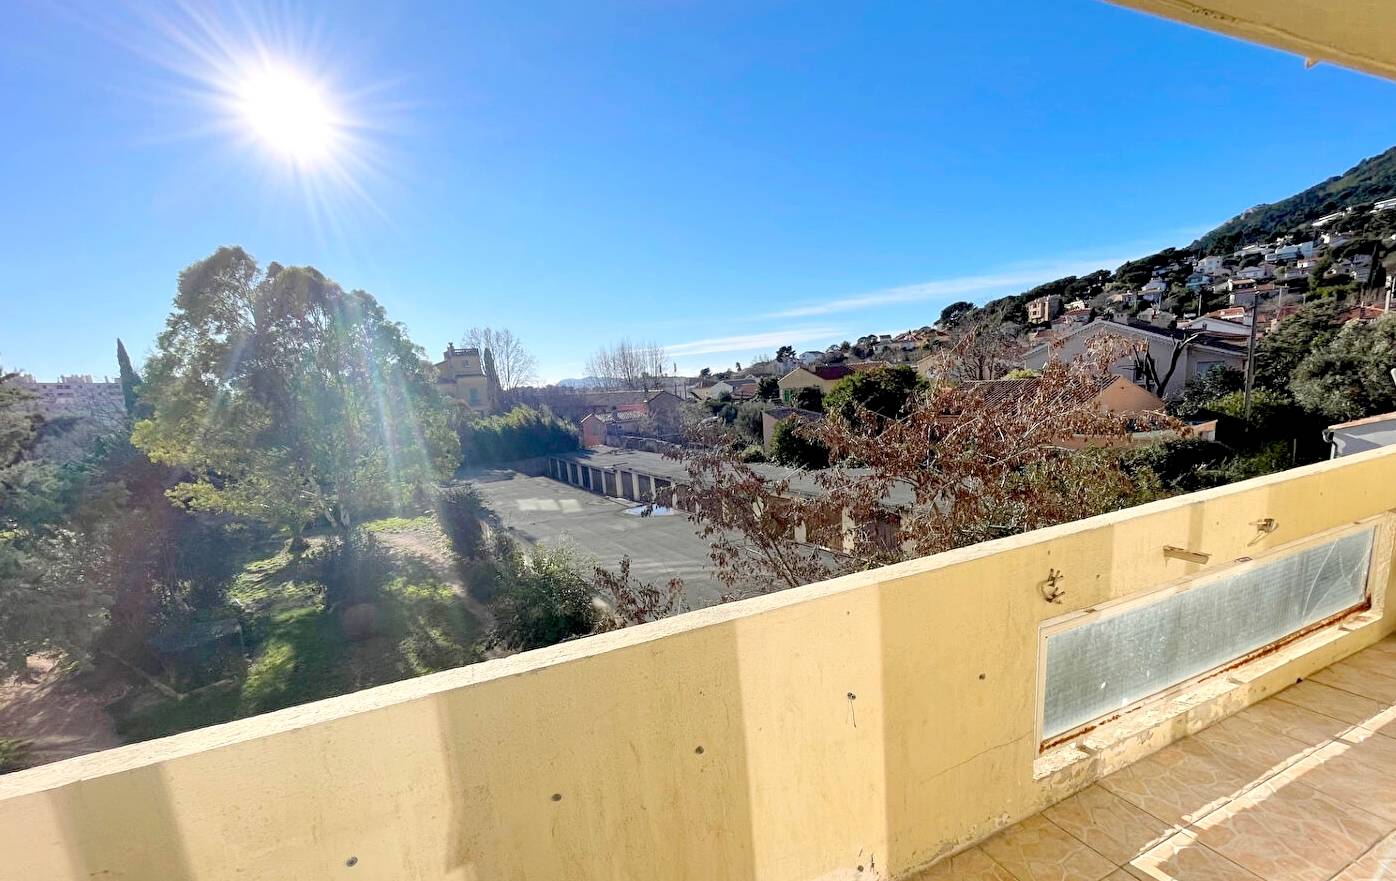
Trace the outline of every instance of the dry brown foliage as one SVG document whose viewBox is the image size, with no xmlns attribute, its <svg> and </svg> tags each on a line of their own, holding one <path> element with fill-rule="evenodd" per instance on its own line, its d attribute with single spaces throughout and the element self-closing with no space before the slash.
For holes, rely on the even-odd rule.
<svg viewBox="0 0 1396 881">
<path fill-rule="evenodd" d="M 836 466 L 817 472 L 793 472 L 772 466 L 741 463 L 728 444 L 700 444 L 675 454 L 685 462 L 689 477 L 685 508 L 701 534 L 711 542 L 711 561 L 734 597 L 806 583 L 1122 508 L 1149 497 L 1157 491 L 1151 474 L 1131 472 L 1118 454 L 1133 429 L 1177 426 L 1161 413 L 1141 417 L 1107 413 L 1093 402 L 1110 378 L 1109 365 L 1130 356 L 1126 341 L 1104 337 L 1088 357 L 1068 362 L 1053 360 L 1037 378 L 981 384 L 960 379 L 978 370 L 980 352 L 968 346 L 969 364 L 947 356 L 908 415 L 901 419 L 830 419 L 798 429 L 828 446 Z"/>
</svg>

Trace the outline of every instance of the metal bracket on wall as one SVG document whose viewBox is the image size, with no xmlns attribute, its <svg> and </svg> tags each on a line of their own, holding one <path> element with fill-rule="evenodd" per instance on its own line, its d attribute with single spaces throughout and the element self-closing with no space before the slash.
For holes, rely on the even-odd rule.
<svg viewBox="0 0 1396 881">
<path fill-rule="evenodd" d="M 1208 562 L 1210 558 L 1210 554 L 1192 551 L 1174 546 L 1168 545 L 1163 546 L 1163 552 L 1166 557 L 1183 560 L 1189 562 L 1200 564 L 1204 564 Z"/>
<path fill-rule="evenodd" d="M 1053 568 L 1049 570 L 1048 578 L 1038 587 L 1045 601 L 1049 603 L 1059 603 L 1066 592 L 1059 584 L 1063 577 L 1061 573 Z"/>
</svg>

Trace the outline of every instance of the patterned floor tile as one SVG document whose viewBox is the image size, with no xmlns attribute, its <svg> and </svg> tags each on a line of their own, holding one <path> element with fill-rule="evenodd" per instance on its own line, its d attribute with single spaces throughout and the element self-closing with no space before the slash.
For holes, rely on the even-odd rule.
<svg viewBox="0 0 1396 881">
<path fill-rule="evenodd" d="M 1255 766 L 1252 770 L 1259 776 L 1266 772 L 1276 772 L 1293 764 L 1314 751 L 1318 745 L 1298 740 L 1262 724 L 1254 717 L 1241 713 L 1225 719 L 1206 728 L 1194 735 L 1195 739 L 1223 755 L 1241 758 Z"/>
<path fill-rule="evenodd" d="M 1197 841 L 1264 878 L 1291 881 L 1327 881 L 1395 828 L 1396 824 L 1329 797 L 1300 782 L 1278 781 L 1261 784 L 1193 825 Z"/>
<path fill-rule="evenodd" d="M 1152 848 L 1179 831 L 1178 827 L 1153 816 L 1097 785 L 1092 786 L 1044 811 L 1048 819 L 1116 864 L 1123 864 Z"/>
<path fill-rule="evenodd" d="M 1297 781 L 1341 802 L 1377 815 L 1396 823 L 1396 763 L 1382 765 L 1379 759 L 1382 752 L 1370 746 L 1339 741 L 1328 746 L 1283 772 L 1276 778 L 1277 782 Z M 1396 740 L 1369 735 L 1372 743 L 1379 745 L 1390 744 L 1390 750 L 1396 753 Z"/>
<path fill-rule="evenodd" d="M 1219 754 L 1194 738 L 1185 738 L 1099 781 L 1102 787 L 1159 819 L 1182 826 L 1209 814 L 1259 779 L 1254 766 L 1241 766 L 1232 758 Z"/>
<path fill-rule="evenodd" d="M 1237 714 L 1235 718 L 1246 719 L 1265 729 L 1299 741 L 1311 747 L 1324 745 L 1348 730 L 1353 723 L 1308 709 L 1297 703 L 1271 698 L 1256 704 Z M 1328 688 L 1315 683 L 1300 683 L 1317 688 Z"/>
<path fill-rule="evenodd" d="M 1384 839 L 1371 849 L 1361 858 L 1334 878 L 1333 881 L 1390 881 L 1396 877 L 1396 833 Z"/>
<path fill-rule="evenodd" d="M 1285 689 L 1268 702 L 1285 702 L 1356 725 L 1360 725 L 1396 739 L 1396 710 L 1386 704 L 1367 698 L 1309 679 Z"/>
<path fill-rule="evenodd" d="M 990 857 L 980 847 L 973 847 L 937 863 L 926 870 L 911 877 L 908 881 L 1016 881 L 1009 872 Z"/>
<path fill-rule="evenodd" d="M 1314 673 L 1310 678 L 1315 681 L 1378 701 L 1388 705 L 1396 703 L 1396 678 L 1373 672 L 1368 669 L 1358 669 L 1350 659 L 1330 666 Z"/>
<path fill-rule="evenodd" d="M 1372 673 L 1390 678 L 1396 678 L 1396 655 L 1383 651 L 1379 651 L 1370 648 L 1353 655 L 1341 662 L 1357 670 Z"/>
<path fill-rule="evenodd" d="M 983 842 L 983 851 L 1005 868 L 1019 881 L 1098 881 L 1116 869 L 1116 865 L 1039 814 L 1029 818 Z"/>
<path fill-rule="evenodd" d="M 1150 881 L 1264 881 L 1254 874 L 1198 842 L 1193 834 L 1184 830 L 1132 861 L 1127 868 L 1135 878 Z"/>
<path fill-rule="evenodd" d="M 1370 652 L 1384 654 L 1396 660 L 1396 636 L 1389 636 L 1384 639 L 1364 650 L 1364 652 Z"/>
</svg>

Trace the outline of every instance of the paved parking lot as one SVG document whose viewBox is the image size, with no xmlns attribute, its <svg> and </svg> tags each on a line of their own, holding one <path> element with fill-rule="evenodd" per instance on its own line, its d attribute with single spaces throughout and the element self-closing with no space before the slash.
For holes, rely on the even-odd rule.
<svg viewBox="0 0 1396 881">
<path fill-rule="evenodd" d="M 551 546 L 570 545 L 585 559 L 614 570 L 623 555 L 631 557 L 633 577 L 661 585 L 676 576 L 683 579 L 689 609 L 717 604 L 725 587 L 711 573 L 708 544 L 695 533 L 694 526 L 681 511 L 667 516 L 640 517 L 625 513 L 634 503 L 621 503 L 545 477 L 530 477 L 508 471 L 498 471 L 473 479 L 487 505 L 497 514 L 505 526 L 521 540 Z"/>
</svg>

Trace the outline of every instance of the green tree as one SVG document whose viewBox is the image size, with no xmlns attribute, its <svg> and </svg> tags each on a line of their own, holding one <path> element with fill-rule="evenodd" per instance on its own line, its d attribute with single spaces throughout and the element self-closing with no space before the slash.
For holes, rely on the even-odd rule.
<svg viewBox="0 0 1396 881">
<path fill-rule="evenodd" d="M 773 462 L 790 467 L 815 470 L 827 467 L 829 463 L 829 450 L 823 443 L 808 436 L 806 432 L 800 430 L 805 423 L 797 417 L 791 416 L 777 424 L 773 432 L 770 444 L 770 458 Z"/>
<path fill-rule="evenodd" d="M 775 357 L 777 361 L 784 362 L 793 361 L 797 355 L 793 346 L 785 345 L 777 348 Z"/>
<path fill-rule="evenodd" d="M 809 386 L 797 390 L 792 401 L 793 405 L 798 408 L 815 412 L 824 412 L 824 397 L 822 389 L 816 386 Z"/>
<path fill-rule="evenodd" d="M 152 414 L 135 425 L 132 441 L 155 461 L 185 468 L 191 477 L 171 490 L 173 496 L 195 509 L 230 513 L 286 528 L 297 539 L 308 524 L 320 519 L 342 537 L 369 513 L 401 506 L 421 487 L 451 473 L 459 450 L 447 403 L 436 391 L 422 352 L 367 292 L 346 291 L 314 269 L 268 265 L 264 272 L 242 248 L 224 248 L 181 272 L 174 307 L 147 370 L 141 398 Z"/>
<path fill-rule="evenodd" d="M 944 328 L 953 325 L 961 318 L 975 310 L 975 305 L 968 301 L 956 301 L 944 307 L 939 317 L 939 322 Z"/>
<path fill-rule="evenodd" d="M 518 404 L 507 413 L 473 420 L 462 425 L 461 432 L 462 461 L 468 466 L 495 464 L 574 450 L 580 445 L 577 429 L 573 424 L 556 416 L 546 408 L 537 409 Z"/>
<path fill-rule="evenodd" d="M 499 378 L 496 372 L 492 350 L 485 348 L 482 353 L 482 363 L 487 385 L 487 408 L 490 413 L 498 412 L 501 406 L 502 390 Z"/>
<path fill-rule="evenodd" d="M 73 660 L 84 659 L 88 647 L 105 624 L 108 599 L 87 577 L 93 561 L 91 547 L 66 518 L 81 488 L 83 473 L 32 458 L 42 420 L 29 409 L 30 394 L 14 382 L 16 375 L 0 373 L 0 673 L 23 671 L 28 655 L 41 652 L 61 652 Z"/>
<path fill-rule="evenodd" d="M 850 374 L 837 382 L 823 401 L 825 411 L 851 423 L 857 423 L 865 411 L 885 419 L 898 419 L 910 411 L 916 392 L 926 386 L 925 381 L 907 364 Z"/>
<path fill-rule="evenodd" d="M 1308 355 L 1295 371 L 1291 387 L 1294 398 L 1302 407 L 1336 421 L 1349 420 L 1396 410 L 1396 384 L 1390 372 L 1396 365 L 1396 315 L 1387 315 L 1375 321 L 1351 323 L 1345 326 L 1328 342 Z"/>
<path fill-rule="evenodd" d="M 762 442 L 763 428 L 763 414 L 767 407 L 764 403 L 754 401 L 748 401 L 737 405 L 735 415 L 732 423 L 742 434 L 747 439 L 758 444 Z"/>
<path fill-rule="evenodd" d="M 773 376 L 767 376 L 761 378 L 758 382 L 756 395 L 760 400 L 773 401 L 779 400 L 780 396 L 779 380 Z"/>
<path fill-rule="evenodd" d="M 130 359 L 122 341 L 118 337 L 117 342 L 117 358 L 121 385 L 125 407 L 128 416 L 135 416 L 137 407 L 137 397 L 141 381 L 139 374 L 133 368 Z"/>
<path fill-rule="evenodd" d="M 1205 410 L 1214 409 L 1213 402 L 1225 395 L 1242 390 L 1244 386 L 1244 375 L 1242 371 L 1226 366 L 1217 366 L 1188 380 L 1180 396 L 1174 401 L 1170 403 L 1168 409 L 1174 415 L 1183 418 L 1195 417 Z"/>
<path fill-rule="evenodd" d="M 1264 336 L 1256 345 L 1254 369 L 1255 385 L 1290 396 L 1294 373 L 1309 354 L 1324 347 L 1338 332 L 1338 306 L 1335 302 L 1327 301 L 1309 305 L 1281 321 L 1274 331 Z"/>
</svg>

